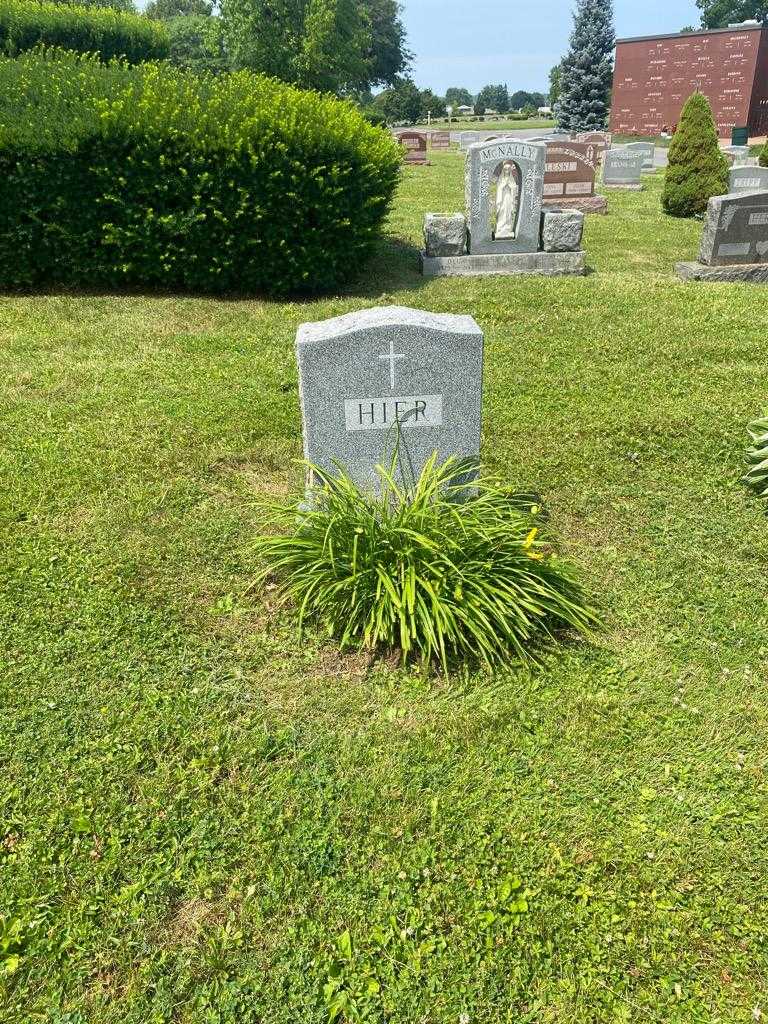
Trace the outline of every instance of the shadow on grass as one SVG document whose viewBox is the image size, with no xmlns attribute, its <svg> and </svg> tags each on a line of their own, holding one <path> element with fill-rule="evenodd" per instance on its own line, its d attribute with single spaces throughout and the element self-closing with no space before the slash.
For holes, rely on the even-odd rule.
<svg viewBox="0 0 768 1024">
<path fill-rule="evenodd" d="M 278 305 L 285 302 L 308 301 L 335 296 L 373 298 L 387 292 L 417 290 L 427 283 L 419 269 L 419 249 L 407 240 L 391 235 L 383 235 L 377 244 L 372 255 L 345 285 L 326 291 L 303 291 L 278 295 L 261 292 L 216 292 L 175 289 L 136 285 L 92 287 L 60 284 L 43 284 L 17 289 L 0 288 L 0 298 L 37 297 L 70 297 L 93 298 L 126 297 L 169 299 L 206 299 L 222 302 L 261 301 Z"/>
</svg>

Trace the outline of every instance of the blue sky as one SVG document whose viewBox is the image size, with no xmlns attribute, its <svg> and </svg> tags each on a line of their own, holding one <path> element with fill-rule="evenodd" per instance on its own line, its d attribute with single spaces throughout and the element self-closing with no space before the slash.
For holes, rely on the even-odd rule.
<svg viewBox="0 0 768 1024">
<path fill-rule="evenodd" d="M 420 88 L 431 88 L 442 95 L 449 86 L 464 86 L 475 94 L 484 84 L 506 82 L 511 91 L 518 89 L 548 91 L 548 71 L 566 50 L 572 22 L 573 0 L 402 0 L 410 50 L 414 53 L 414 79 Z M 699 25 L 699 13 L 693 0 L 614 0 L 615 25 L 618 37 L 679 31 L 684 25 Z"/>
</svg>

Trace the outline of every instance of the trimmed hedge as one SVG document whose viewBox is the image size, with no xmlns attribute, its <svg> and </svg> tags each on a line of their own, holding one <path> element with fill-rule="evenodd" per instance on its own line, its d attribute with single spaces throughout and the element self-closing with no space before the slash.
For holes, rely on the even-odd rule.
<svg viewBox="0 0 768 1024">
<path fill-rule="evenodd" d="M 706 212 L 710 197 L 728 193 L 729 169 L 728 161 L 720 151 L 716 127 L 709 102 L 703 94 L 698 92 L 691 95 L 683 107 L 677 128 L 670 144 L 662 198 L 663 209 L 672 216 L 689 217 Z"/>
<path fill-rule="evenodd" d="M 0 286 L 22 288 L 43 284 L 95 287 L 134 286 L 198 291 L 290 293 L 327 291 L 343 284 L 369 255 L 395 192 L 401 160 L 400 149 L 387 133 L 368 125 L 350 104 L 245 72 L 198 76 L 165 64 L 100 64 L 95 57 L 57 51 L 29 54 L 0 64 Z"/>
<path fill-rule="evenodd" d="M 103 61 L 121 57 L 130 63 L 164 59 L 168 56 L 169 42 L 167 30 L 163 24 L 135 14 L 125 13 L 108 8 L 74 6 L 30 0 L 0 0 L 0 52 L 13 57 L 42 45 L 87 53 L 97 53 Z"/>
</svg>

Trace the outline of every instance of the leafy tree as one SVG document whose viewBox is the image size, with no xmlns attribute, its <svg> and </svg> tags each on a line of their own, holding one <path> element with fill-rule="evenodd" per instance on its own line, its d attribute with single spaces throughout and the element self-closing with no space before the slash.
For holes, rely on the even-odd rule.
<svg viewBox="0 0 768 1024">
<path fill-rule="evenodd" d="M 561 85 L 562 69 L 559 63 L 550 69 L 549 78 L 550 87 L 549 92 L 549 105 L 554 106 L 559 100 L 561 93 Z"/>
<path fill-rule="evenodd" d="M 717 133 L 709 101 L 703 94 L 696 92 L 688 99 L 683 107 L 677 129 L 670 145 L 662 202 L 665 211 L 675 216 L 688 217 L 705 212 L 710 197 L 728 192 L 728 162 L 719 149 Z"/>
<path fill-rule="evenodd" d="M 433 118 L 443 118 L 446 114 L 446 107 L 445 100 L 429 89 L 421 90 L 420 97 L 420 118 L 425 119 L 430 112 Z"/>
<path fill-rule="evenodd" d="M 689 33 L 697 31 L 695 27 L 690 25 L 687 25 L 680 29 L 680 33 Z"/>
<path fill-rule="evenodd" d="M 401 7 L 397 0 L 364 0 L 363 7 L 367 9 L 370 24 L 371 40 L 368 58 L 369 68 L 367 85 L 394 84 L 398 76 L 408 72 L 413 55 L 406 49 L 406 35 L 401 16 Z"/>
<path fill-rule="evenodd" d="M 527 104 L 527 105 L 523 107 L 521 112 L 523 116 L 528 117 L 532 117 L 536 115 L 539 109 L 531 104 Z"/>
<path fill-rule="evenodd" d="M 446 92 L 446 104 L 453 106 L 454 110 L 459 106 L 469 106 L 473 105 L 474 99 L 472 95 L 466 88 L 460 87 L 449 87 Z"/>
<path fill-rule="evenodd" d="M 701 28 L 715 28 L 726 27 L 730 24 L 754 19 L 764 23 L 768 21 L 768 0 L 696 0 L 696 4 L 701 12 Z"/>
<path fill-rule="evenodd" d="M 229 64 L 224 48 L 221 18 L 200 14 L 193 14 L 172 18 L 167 23 L 170 45 L 169 60 L 176 65 L 198 72 L 210 71 L 215 73 L 227 70 Z"/>
<path fill-rule="evenodd" d="M 125 12 L 136 13 L 137 9 L 134 0 L 56 0 L 66 6 L 101 7 L 106 7 Z"/>
<path fill-rule="evenodd" d="M 527 104 L 531 103 L 531 95 L 528 91 L 522 90 L 517 90 L 510 98 L 510 108 L 516 110 L 520 110 Z"/>
<path fill-rule="evenodd" d="M 168 21 L 173 18 L 185 16 L 210 16 L 212 12 L 212 3 L 207 0 L 150 0 L 144 11 L 147 17 L 156 20 Z"/>
<path fill-rule="evenodd" d="M 606 126 L 609 107 L 613 72 L 612 55 L 615 41 L 611 0 L 577 0 L 573 31 L 570 38 L 570 50 L 561 63 L 561 93 L 556 112 L 559 127 L 572 131 L 601 129 Z"/>
<path fill-rule="evenodd" d="M 507 87 L 506 85 L 486 85 L 479 93 L 477 97 L 477 102 L 483 105 L 486 109 L 490 108 L 502 113 L 507 112 L 510 108 L 510 100 Z"/>
<path fill-rule="evenodd" d="M 305 87 L 342 92 L 364 81 L 366 73 L 366 58 L 371 42 L 369 25 L 355 0 L 222 0 L 222 15 L 226 45 L 235 68 L 245 67 Z"/>
<path fill-rule="evenodd" d="M 388 123 L 404 122 L 411 123 L 418 121 L 421 113 L 421 95 L 417 87 L 410 78 L 399 78 L 395 85 L 379 94 L 374 101 L 374 107 L 382 113 Z"/>
<path fill-rule="evenodd" d="M 475 116 L 482 116 L 486 113 L 486 108 L 484 104 L 478 100 L 479 101 L 475 101 L 473 109 Z"/>
<path fill-rule="evenodd" d="M 246 67 L 301 86 L 340 93 L 346 93 L 378 83 L 397 80 L 398 72 L 407 66 L 410 56 L 404 48 L 404 32 L 396 0 L 222 0 L 222 15 L 226 46 L 235 67 Z"/>
</svg>

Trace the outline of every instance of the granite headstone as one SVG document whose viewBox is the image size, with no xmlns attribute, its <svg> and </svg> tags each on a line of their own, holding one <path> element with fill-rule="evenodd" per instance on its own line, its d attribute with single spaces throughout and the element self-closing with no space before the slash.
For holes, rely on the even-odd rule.
<svg viewBox="0 0 768 1024">
<path fill-rule="evenodd" d="M 653 142 L 635 142 L 627 144 L 624 148 L 628 151 L 642 154 L 643 160 L 642 167 L 643 171 L 652 171 L 654 168 L 654 158 L 655 148 Z"/>
<path fill-rule="evenodd" d="M 418 132 L 404 132 L 399 134 L 399 142 L 405 149 L 405 164 L 425 164 L 427 161 L 427 139 L 425 134 Z"/>
<path fill-rule="evenodd" d="M 700 262 L 709 266 L 727 266 L 758 263 L 763 264 L 768 263 L 768 191 L 733 194 L 713 197 L 709 200 L 700 249 Z"/>
<path fill-rule="evenodd" d="M 320 322 L 301 324 L 296 335 L 305 458 L 333 474 L 340 463 L 360 486 L 368 490 L 377 490 L 376 464 L 387 464 L 399 445 L 401 473 L 417 476 L 435 450 L 442 461 L 450 457 L 478 461 L 480 449 L 483 354 L 483 333 L 471 316 L 428 313 L 404 307 L 378 307 Z"/>
<path fill-rule="evenodd" d="M 565 198 L 585 197 L 594 195 L 595 173 L 597 154 L 594 144 L 563 141 L 546 142 L 546 159 L 543 189 L 544 202 Z"/>
<path fill-rule="evenodd" d="M 633 152 L 626 147 L 617 147 L 609 150 L 604 154 L 603 175 L 603 184 L 607 186 L 639 189 L 641 185 L 641 177 L 643 162 L 643 153 Z"/>
<path fill-rule="evenodd" d="M 450 133 L 447 131 L 433 131 L 430 135 L 430 144 L 432 149 L 441 150 L 445 150 L 450 149 L 451 142 Z"/>
<path fill-rule="evenodd" d="M 469 231 L 469 250 L 472 255 L 515 253 L 529 253 L 539 251 L 546 144 L 512 140 L 502 140 L 472 144 L 467 153 L 465 176 L 466 203 Z M 517 198 L 513 237 L 495 238 L 494 230 L 492 190 L 505 167 L 513 174 L 516 180 Z"/>
<path fill-rule="evenodd" d="M 732 167 L 729 173 L 729 193 L 748 192 L 768 190 L 768 167 L 750 166 Z"/>
</svg>

